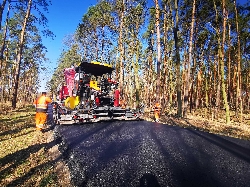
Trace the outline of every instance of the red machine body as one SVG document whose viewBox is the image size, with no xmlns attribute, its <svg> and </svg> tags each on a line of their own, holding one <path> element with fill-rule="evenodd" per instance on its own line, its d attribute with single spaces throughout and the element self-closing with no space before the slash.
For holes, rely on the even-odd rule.
<svg viewBox="0 0 250 187">
<path fill-rule="evenodd" d="M 69 93 L 67 86 L 62 86 L 60 90 L 59 91 L 59 98 L 61 101 L 64 100 L 69 96 L 70 96 Z"/>
</svg>

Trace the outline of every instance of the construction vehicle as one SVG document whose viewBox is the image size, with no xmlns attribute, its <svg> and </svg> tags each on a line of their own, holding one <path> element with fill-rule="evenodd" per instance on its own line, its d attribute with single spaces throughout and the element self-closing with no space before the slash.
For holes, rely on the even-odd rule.
<svg viewBox="0 0 250 187">
<path fill-rule="evenodd" d="M 123 101 L 120 97 L 120 92 L 118 88 L 118 82 L 113 79 L 112 76 L 114 69 L 111 65 L 93 61 L 91 62 L 82 62 L 76 67 L 68 68 L 64 69 L 64 75 L 67 89 L 64 84 L 58 93 L 60 95 L 59 100 L 53 102 L 54 107 L 53 112 L 54 121 L 58 124 L 79 124 L 83 123 L 104 121 L 111 120 L 140 120 L 142 115 L 142 109 L 131 109 L 126 106 Z M 62 94 L 64 93 L 68 94 L 65 96 Z"/>
</svg>

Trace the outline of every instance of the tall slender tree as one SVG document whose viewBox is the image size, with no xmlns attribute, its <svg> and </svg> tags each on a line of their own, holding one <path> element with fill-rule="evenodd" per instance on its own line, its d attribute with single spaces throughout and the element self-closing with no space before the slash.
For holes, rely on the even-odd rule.
<svg viewBox="0 0 250 187">
<path fill-rule="evenodd" d="M 193 40 L 194 28 L 195 18 L 196 4 L 196 0 L 193 0 L 191 24 L 190 25 L 190 35 L 189 40 L 188 57 L 186 71 L 184 91 L 184 105 L 183 116 L 186 117 L 188 105 L 189 97 L 190 78 L 190 74 L 191 66 L 193 59 L 192 51 L 193 49 Z"/>
<path fill-rule="evenodd" d="M 238 13 L 236 5 L 236 0 L 234 0 L 235 14 L 236 29 L 237 39 L 237 83 L 236 100 L 236 113 L 238 116 L 238 111 L 240 111 L 240 120 L 242 123 L 242 104 L 241 87 L 241 54 L 240 37 L 239 27 L 238 18 Z"/>
<path fill-rule="evenodd" d="M 220 52 L 222 54 L 218 55 L 222 58 L 219 59 L 220 63 L 221 82 L 222 89 L 222 93 L 224 105 L 224 107 L 226 111 L 226 123 L 229 124 L 230 122 L 230 115 L 228 102 L 227 98 L 227 94 L 225 85 L 224 70 L 224 52 L 225 48 L 226 30 L 227 14 L 225 0 L 222 0 L 223 16 L 223 22 L 222 45 L 221 50 L 219 46 Z"/>
<path fill-rule="evenodd" d="M 156 14 L 155 18 L 156 17 L 155 23 L 157 38 L 157 74 L 156 91 L 156 102 L 160 102 L 160 98 L 161 92 L 160 94 L 161 81 L 160 76 L 161 78 L 161 41 L 160 24 L 160 8 L 158 2 L 158 0 L 154 0 L 155 4 Z"/>
<path fill-rule="evenodd" d="M 180 60 L 179 43 L 178 33 L 179 29 L 179 23 L 178 6 L 179 0 L 175 0 L 175 27 L 173 28 L 174 33 L 175 47 L 175 54 L 176 68 L 176 72 L 177 86 L 176 84 L 177 92 L 177 100 L 178 106 L 177 115 L 178 117 L 182 117 L 182 105 L 181 88 L 181 64 Z"/>
<path fill-rule="evenodd" d="M 126 0 L 122 0 L 119 10 L 119 38 L 118 42 L 120 58 L 119 61 L 120 74 L 119 72 L 119 88 L 121 92 L 121 96 L 123 97 L 123 91 L 124 69 L 124 52 L 123 37 L 123 33 L 124 21 L 126 6 Z"/>
<path fill-rule="evenodd" d="M 16 109 L 17 100 L 19 91 L 20 75 L 24 63 L 26 63 L 25 61 L 24 54 L 25 50 L 29 48 L 30 44 L 28 40 L 29 39 L 29 35 L 33 33 L 35 37 L 36 36 L 39 35 L 39 31 L 37 29 L 36 24 L 40 24 L 44 26 L 44 29 L 47 25 L 47 20 L 45 16 L 41 10 L 38 8 L 42 8 L 45 11 L 47 11 L 49 5 L 46 0 L 29 0 L 25 2 L 21 1 L 17 3 L 15 7 L 17 9 L 18 13 L 19 14 L 13 14 L 17 17 L 16 24 L 17 22 L 16 27 L 18 27 L 22 29 L 15 29 L 18 30 L 15 34 L 16 44 L 17 46 L 15 50 L 14 61 L 14 74 L 13 78 L 14 82 L 13 84 L 12 101 L 12 107 Z M 53 33 L 51 31 L 47 30 L 42 30 L 43 35 L 50 36 L 48 37 L 53 37 Z M 36 47 L 41 49 L 44 50 L 44 47 L 40 42 Z M 42 40 L 38 37 L 34 40 L 40 41 Z M 40 60 L 42 59 L 46 59 L 41 56 Z M 34 14 L 30 11 L 34 11 Z"/>
<path fill-rule="evenodd" d="M 17 99 L 18 89 L 20 73 L 21 59 L 22 57 L 25 37 L 25 33 L 28 22 L 29 17 L 30 15 L 32 4 L 32 0 L 29 0 L 28 3 L 25 17 L 24 18 L 24 19 L 20 35 L 20 38 L 18 46 L 19 46 L 17 51 L 16 66 L 14 81 L 14 90 L 13 94 L 12 107 L 15 108 L 16 108 Z"/>
</svg>

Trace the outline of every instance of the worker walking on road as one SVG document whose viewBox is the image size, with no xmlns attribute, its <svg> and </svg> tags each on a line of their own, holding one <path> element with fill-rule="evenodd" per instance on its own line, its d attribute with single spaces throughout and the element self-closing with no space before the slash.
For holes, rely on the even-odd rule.
<svg viewBox="0 0 250 187">
<path fill-rule="evenodd" d="M 155 121 L 158 122 L 159 122 L 160 114 L 160 112 L 161 108 L 160 103 L 156 102 L 156 103 L 153 109 L 154 109 Z"/>
<path fill-rule="evenodd" d="M 47 116 L 48 104 L 52 102 L 52 100 L 48 97 L 46 96 L 46 92 L 42 92 L 42 95 L 35 100 L 34 103 L 34 104 L 36 108 L 36 116 L 35 114 L 36 128 L 37 130 L 41 130 L 45 128 L 44 125 L 45 124 L 47 120 Z"/>
</svg>

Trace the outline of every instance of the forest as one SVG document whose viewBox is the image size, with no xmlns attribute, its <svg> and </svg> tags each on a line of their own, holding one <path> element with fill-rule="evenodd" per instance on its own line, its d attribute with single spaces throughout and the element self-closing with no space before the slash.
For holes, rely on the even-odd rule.
<svg viewBox="0 0 250 187">
<path fill-rule="evenodd" d="M 146 111 L 150 111 L 156 102 L 160 102 L 162 113 L 179 117 L 185 117 L 198 111 L 205 118 L 212 120 L 222 116 L 225 123 L 229 124 L 233 120 L 244 121 L 244 114 L 249 114 L 250 106 L 250 1 L 241 2 L 234 0 L 214 0 L 208 1 L 196 0 L 100 0 L 93 6 L 89 7 L 88 11 L 82 15 L 82 19 L 76 27 L 75 33 L 65 38 L 63 51 L 58 60 L 58 65 L 47 85 L 51 93 L 56 93 L 59 85 L 63 79 L 63 69 L 76 65 L 83 61 L 97 61 L 110 64 L 115 68 L 115 77 L 119 82 L 122 97 L 130 107 L 136 108 L 144 104 Z M 46 0 L 4 0 L 0 5 L 0 77 L 0 103 L 11 103 L 11 108 L 16 108 L 18 103 L 31 103 L 38 93 L 38 88 L 41 81 L 38 75 L 45 70 L 44 63 L 49 59 L 45 59 L 46 49 L 42 42 L 41 36 L 45 35 L 53 38 L 55 34 L 46 27 L 47 21 L 45 13 L 49 8 L 50 2 Z"/>
</svg>

